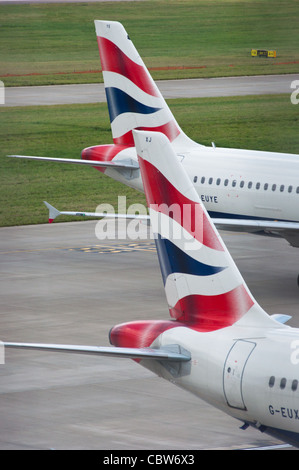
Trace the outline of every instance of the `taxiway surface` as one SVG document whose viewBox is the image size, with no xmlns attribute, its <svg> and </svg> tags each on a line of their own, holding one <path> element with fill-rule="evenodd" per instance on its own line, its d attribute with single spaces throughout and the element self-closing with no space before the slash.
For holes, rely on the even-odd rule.
<svg viewBox="0 0 299 470">
<path fill-rule="evenodd" d="M 157 377 L 131 360 L 42 352 L 6 350 L 5 365 L 0 365 L 0 449 L 234 449 L 276 444 L 280 443 L 252 429 L 240 430 L 239 423 L 188 393 Z M 0 228 L 0 289 L 1 303 L 0 328 L 2 341 L 47 342 L 76 344 L 109 345 L 108 332 L 113 325 L 132 320 L 169 318 L 155 248 L 144 227 L 140 241 L 128 238 L 100 240 L 95 235 L 97 220 L 4 228 Z M 299 327 L 297 275 L 299 251 L 289 246 L 284 240 L 243 234 L 222 232 L 225 241 L 255 297 L 269 313 L 293 314 L 291 325 Z M 125 237 L 125 230 L 119 234 Z"/>
<path fill-rule="evenodd" d="M 283 75 L 251 76 L 199 79 L 173 80 L 164 80 L 156 81 L 157 86 L 165 99 L 178 98 L 215 97 L 286 93 L 292 93 L 291 83 L 299 79 L 299 74 L 287 74 Z M 5 90 L 5 102 L 4 106 L 19 106 L 52 105 L 80 103 L 89 103 L 106 102 L 106 98 L 104 85 L 100 83 L 88 84 L 61 85 L 45 86 L 7 87 Z"/>
</svg>

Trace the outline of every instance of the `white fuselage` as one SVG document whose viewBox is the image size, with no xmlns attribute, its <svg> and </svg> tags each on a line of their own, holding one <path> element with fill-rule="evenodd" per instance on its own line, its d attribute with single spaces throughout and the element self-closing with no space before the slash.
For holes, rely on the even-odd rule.
<svg viewBox="0 0 299 470">
<path fill-rule="evenodd" d="M 252 218 L 290 221 L 299 222 L 299 159 L 297 155 L 291 154 L 208 147 L 197 145 L 182 153 L 178 148 L 177 153 L 207 210 L 215 217 Z M 139 171 L 126 171 L 120 172 L 115 170 L 107 169 L 105 174 L 140 191 L 144 191 Z M 134 148 L 129 148 L 118 154 L 114 161 L 121 159 L 131 159 L 137 161 L 136 153 Z"/>
<path fill-rule="evenodd" d="M 229 216 L 233 215 L 242 218 L 248 217 L 259 218 L 267 218 L 294 221 L 299 220 L 299 159 L 296 155 L 240 150 L 205 148 L 202 156 L 192 154 L 186 159 L 185 166 L 203 202 L 211 213 Z"/>
<path fill-rule="evenodd" d="M 173 374 L 166 368 L 156 363 L 150 366 L 143 360 L 142 365 L 149 368 L 158 375 L 187 390 L 233 417 L 245 423 L 298 446 L 299 442 L 299 330 L 282 326 L 282 328 L 244 328 L 236 324 L 230 327 L 207 333 L 200 333 L 188 328 L 180 327 L 171 329 L 165 332 L 154 342 L 153 347 L 162 347 L 166 345 L 178 344 L 191 353 L 191 361 L 182 365 L 179 373 Z"/>
</svg>

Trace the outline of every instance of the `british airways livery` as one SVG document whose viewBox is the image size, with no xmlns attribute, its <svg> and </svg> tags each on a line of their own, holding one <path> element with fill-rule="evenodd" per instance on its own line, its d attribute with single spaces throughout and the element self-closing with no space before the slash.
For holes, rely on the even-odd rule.
<svg viewBox="0 0 299 470">
<path fill-rule="evenodd" d="M 81 159 L 65 159 L 14 155 L 14 157 L 90 165 L 112 178 L 140 191 L 144 190 L 133 137 L 133 130 L 148 130 L 163 133 L 169 140 L 177 158 L 181 161 L 202 201 L 218 228 L 273 234 L 284 237 L 292 246 L 299 246 L 299 155 L 245 150 L 203 146 L 191 140 L 181 129 L 138 53 L 122 24 L 112 21 L 100 21 L 96 20 L 95 24 L 112 132 L 113 144 L 91 146 L 83 150 Z"/>
<path fill-rule="evenodd" d="M 169 310 L 170 318 L 145 321 L 135 321 L 114 326 L 109 333 L 111 347 L 86 346 L 28 343 L 4 343 L 6 347 L 129 357 L 161 377 L 190 392 L 238 420 L 243 430 L 250 426 L 297 447 L 299 446 L 299 398 L 298 375 L 299 351 L 299 330 L 286 325 L 287 316 L 269 316 L 253 297 L 215 227 L 183 165 L 179 160 L 168 137 L 159 132 L 133 130 L 132 134 L 138 157 L 138 163 L 148 206 Z"/>
</svg>

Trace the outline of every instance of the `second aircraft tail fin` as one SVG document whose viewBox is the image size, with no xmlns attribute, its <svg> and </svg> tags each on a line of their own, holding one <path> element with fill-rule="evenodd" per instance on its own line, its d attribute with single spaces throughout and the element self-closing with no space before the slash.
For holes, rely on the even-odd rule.
<svg viewBox="0 0 299 470">
<path fill-rule="evenodd" d="M 113 139 L 115 144 L 135 146 L 132 134 L 133 129 L 158 131 L 167 136 L 170 141 L 177 144 L 182 143 L 190 145 L 196 144 L 186 136 L 180 128 L 159 90 L 122 24 L 118 22 L 96 20 L 95 24 L 108 106 Z"/>
</svg>

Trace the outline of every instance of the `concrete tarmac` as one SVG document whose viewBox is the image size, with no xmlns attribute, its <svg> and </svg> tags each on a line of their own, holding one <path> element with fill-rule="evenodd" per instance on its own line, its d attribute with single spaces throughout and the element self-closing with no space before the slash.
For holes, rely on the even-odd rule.
<svg viewBox="0 0 299 470">
<path fill-rule="evenodd" d="M 151 449 L 188 449 L 193 451 L 204 449 L 234 449 L 281 444 L 268 436 L 252 429 L 239 430 L 240 423 L 208 405 L 192 395 L 157 377 L 131 360 L 100 357 L 16 350 L 8 349 L 5 355 L 5 364 L 0 366 L 0 450 L 35 449 Z M 77 222 L 0 228 L 0 294 L 1 298 L 0 337 L 1 341 L 50 342 L 74 344 L 108 345 L 108 331 L 113 325 L 132 320 L 169 318 L 155 249 L 145 227 L 141 228 L 141 240 L 132 240 L 126 236 L 126 229 L 118 231 L 121 239 L 98 240 L 95 233 L 98 221 Z M 297 274 L 299 251 L 289 246 L 284 240 L 237 233 L 222 232 L 225 241 L 255 297 L 269 313 L 282 313 L 294 315 L 289 324 L 299 327 Z"/>
<path fill-rule="evenodd" d="M 292 93 L 291 83 L 295 80 L 299 80 L 299 74 L 290 74 L 288 75 L 277 75 L 234 77 L 199 79 L 173 80 L 161 80 L 156 82 L 159 89 L 165 99 L 178 98 L 215 97 L 286 93 Z M 51 105 L 82 103 L 89 103 L 106 102 L 105 90 L 103 84 L 100 83 L 96 84 L 85 84 L 42 86 L 10 87 L 5 88 L 5 106 L 9 107 L 14 106 Z"/>
</svg>

